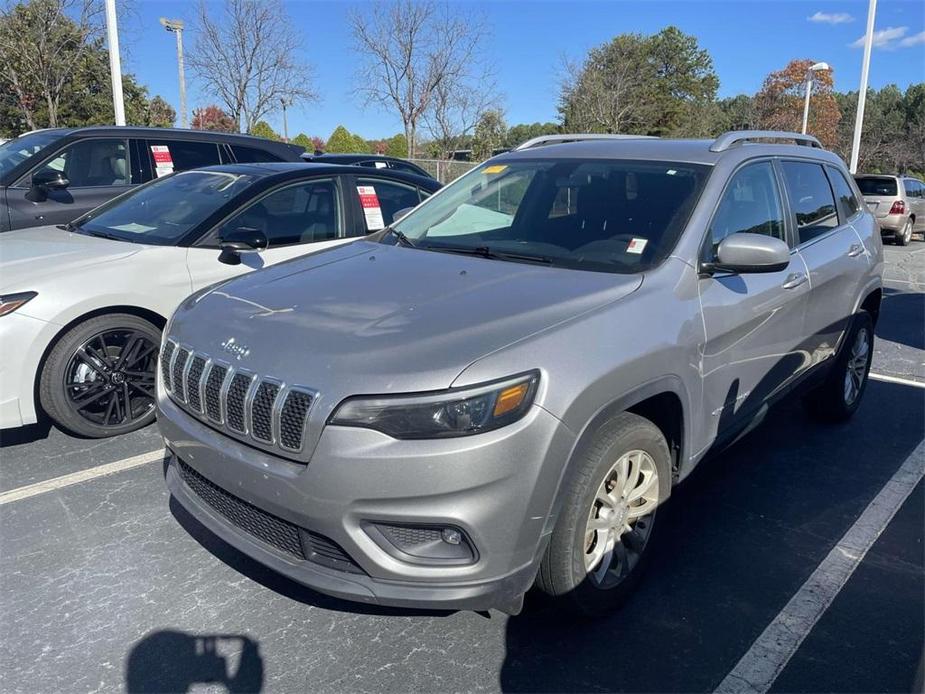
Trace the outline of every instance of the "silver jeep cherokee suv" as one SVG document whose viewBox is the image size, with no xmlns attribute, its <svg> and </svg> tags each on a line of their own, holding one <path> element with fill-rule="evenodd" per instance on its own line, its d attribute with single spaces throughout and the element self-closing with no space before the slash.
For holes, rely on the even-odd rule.
<svg viewBox="0 0 925 694">
<path fill-rule="evenodd" d="M 170 454 L 166 481 L 174 497 L 198 520 L 236 548 L 294 580 L 328 594 L 369 603 L 415 607 L 520 610 L 524 592 L 534 584 L 579 613 L 595 615 L 617 604 L 638 581 L 659 525 L 658 507 L 708 452 L 728 443 L 758 423 L 771 403 L 802 385 L 809 412 L 827 420 L 843 420 L 855 412 L 864 391 L 881 297 L 882 249 L 879 230 L 841 160 L 809 136 L 751 130 L 704 141 L 578 136 L 533 142 L 486 162 L 438 193 L 394 225 L 364 240 L 278 265 L 197 293 L 183 303 L 165 330 L 158 387 L 159 421 Z"/>
</svg>

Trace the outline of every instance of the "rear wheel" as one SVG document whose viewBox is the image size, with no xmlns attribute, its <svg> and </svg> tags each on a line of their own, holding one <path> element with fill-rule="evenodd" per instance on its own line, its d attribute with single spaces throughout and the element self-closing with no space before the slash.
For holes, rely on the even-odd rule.
<svg viewBox="0 0 925 694">
<path fill-rule="evenodd" d="M 160 330 L 148 321 L 129 314 L 112 314 L 95 317 L 75 326 L 58 341 L 45 363 L 40 378 L 40 401 L 45 411 L 57 425 L 79 435 L 96 438 L 106 437 L 129 432 L 151 423 L 155 416 L 155 376 Z"/>
<path fill-rule="evenodd" d="M 896 233 L 895 238 L 896 245 L 905 246 L 911 242 L 913 234 L 913 223 L 912 219 L 908 219 L 902 229 Z"/>
<path fill-rule="evenodd" d="M 832 422 L 844 421 L 851 417 L 858 408 L 867 383 L 873 352 L 873 324 L 870 314 L 864 310 L 854 316 L 851 327 L 846 336 L 846 341 L 832 368 L 831 372 L 823 384 L 808 394 L 805 400 L 810 413 L 820 420 Z"/>
<path fill-rule="evenodd" d="M 623 412 L 600 427 L 587 451 L 583 455 L 567 490 L 563 508 L 538 572 L 537 587 L 571 612 L 590 617 L 602 616 L 622 603 L 639 581 L 648 561 L 656 527 L 656 509 L 670 480 L 670 456 L 665 438 L 654 424 L 639 416 Z"/>
</svg>

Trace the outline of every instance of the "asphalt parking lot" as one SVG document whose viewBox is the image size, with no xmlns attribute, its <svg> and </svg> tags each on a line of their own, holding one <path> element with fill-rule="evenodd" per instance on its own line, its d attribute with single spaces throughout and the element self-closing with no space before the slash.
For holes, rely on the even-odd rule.
<svg viewBox="0 0 925 694">
<path fill-rule="evenodd" d="M 846 425 L 824 426 L 808 421 L 798 403 L 779 406 L 755 432 L 699 468 L 664 507 L 669 523 L 644 585 L 622 611 L 597 623 L 566 624 L 531 594 L 524 614 L 422 613 L 364 607 L 324 597 L 270 573 L 218 540 L 169 501 L 157 456 L 135 457 L 161 448 L 155 427 L 107 441 L 78 440 L 46 426 L 3 431 L 0 453 L 0 689 L 5 692 L 184 691 L 194 688 L 222 691 L 712 691 L 722 684 L 786 607 L 902 466 L 921 471 L 925 459 L 925 339 L 925 241 L 905 248 L 887 246 L 886 288 L 871 381 L 857 417 Z M 832 600 L 775 680 L 770 691 L 910 692 L 922 665 L 925 601 L 923 482 L 919 481 Z M 100 475 L 101 466 L 128 460 L 123 470 Z"/>
</svg>

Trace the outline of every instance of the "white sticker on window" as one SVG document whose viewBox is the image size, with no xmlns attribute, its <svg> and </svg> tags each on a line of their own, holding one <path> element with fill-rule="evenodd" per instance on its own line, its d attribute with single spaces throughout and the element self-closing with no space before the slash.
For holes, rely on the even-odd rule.
<svg viewBox="0 0 925 694">
<path fill-rule="evenodd" d="M 167 145 L 151 145 L 150 147 L 154 160 L 156 177 L 161 177 L 174 172 L 174 166 L 171 154 Z"/>
<path fill-rule="evenodd" d="M 363 210 L 366 224 L 368 230 L 373 231 L 383 229 L 385 225 L 379 201 L 374 186 L 357 186 L 357 190 Z"/>
<path fill-rule="evenodd" d="M 627 253 L 636 254 L 642 254 L 647 244 L 647 239 L 636 238 L 632 238 L 628 244 L 626 251 Z"/>
</svg>

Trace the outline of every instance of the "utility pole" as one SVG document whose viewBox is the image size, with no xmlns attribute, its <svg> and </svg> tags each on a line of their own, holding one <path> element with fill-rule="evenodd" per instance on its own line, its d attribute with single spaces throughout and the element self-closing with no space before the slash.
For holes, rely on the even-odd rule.
<svg viewBox="0 0 925 694">
<path fill-rule="evenodd" d="M 876 0 L 869 0 L 869 5 L 862 66 L 854 131 L 853 137 L 850 166 L 850 172 L 853 174 L 857 172 L 861 136 L 862 132 L 867 89 L 868 85 L 869 68 L 876 11 Z"/>
<path fill-rule="evenodd" d="M 115 125 L 120 126 L 125 126 L 125 116 L 120 55 L 119 50 L 117 19 L 115 4 L 115 0 L 105 0 L 105 13 L 107 33 L 107 46 L 109 55 L 114 109 Z"/>
<path fill-rule="evenodd" d="M 291 97 L 283 97 L 279 100 L 281 101 L 283 120 L 283 133 L 285 142 L 289 142 L 288 130 L 287 117 L 287 107 L 292 105 L 293 101 L 292 101 Z"/>
<path fill-rule="evenodd" d="M 185 76 L 182 39 L 182 35 L 184 28 L 184 21 L 177 19 L 169 19 L 161 17 L 159 21 L 165 28 L 169 32 L 176 34 L 177 54 L 179 85 L 180 111 L 180 126 L 183 128 L 189 128 L 188 114 L 186 100 Z"/>
</svg>

